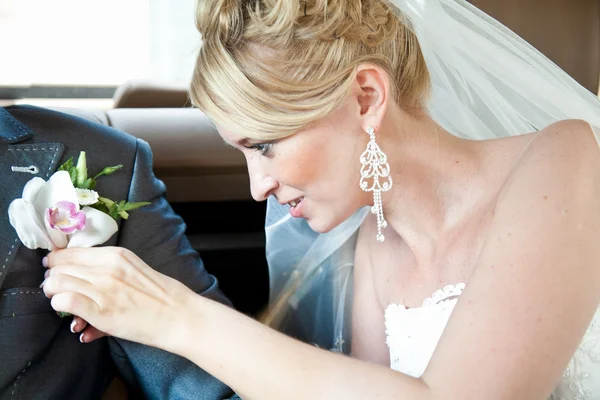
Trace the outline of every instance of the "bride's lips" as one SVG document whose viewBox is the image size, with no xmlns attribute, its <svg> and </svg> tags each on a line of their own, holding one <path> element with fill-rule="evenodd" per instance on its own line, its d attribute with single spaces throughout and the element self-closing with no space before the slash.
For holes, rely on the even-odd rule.
<svg viewBox="0 0 600 400">
<path fill-rule="evenodd" d="M 290 207 L 290 213 L 292 217 L 297 218 L 301 218 L 304 206 L 304 198 L 299 198 L 299 199 L 292 201 L 288 203 Z"/>
</svg>

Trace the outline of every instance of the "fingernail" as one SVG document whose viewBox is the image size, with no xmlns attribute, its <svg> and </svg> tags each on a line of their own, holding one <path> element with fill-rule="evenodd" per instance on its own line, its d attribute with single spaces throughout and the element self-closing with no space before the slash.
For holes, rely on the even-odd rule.
<svg viewBox="0 0 600 400">
<path fill-rule="evenodd" d="M 81 343 L 85 343 L 84 340 L 84 334 L 83 333 L 79 336 L 79 340 Z"/>
<path fill-rule="evenodd" d="M 46 279 L 44 279 L 44 280 L 40 285 L 40 286 L 38 287 L 43 288 L 44 285 L 46 281 Z"/>
<path fill-rule="evenodd" d="M 42 263 L 43 267 L 48 268 L 48 261 L 47 257 L 45 257 L 42 259 Z"/>
<path fill-rule="evenodd" d="M 70 325 L 70 329 L 72 333 L 76 333 L 75 330 L 75 326 L 76 328 L 77 323 L 75 319 L 74 318 Z"/>
</svg>

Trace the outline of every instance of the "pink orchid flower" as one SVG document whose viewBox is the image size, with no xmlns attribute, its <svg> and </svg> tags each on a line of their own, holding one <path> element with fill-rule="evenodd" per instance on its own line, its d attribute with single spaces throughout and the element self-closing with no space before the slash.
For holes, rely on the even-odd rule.
<svg viewBox="0 0 600 400">
<path fill-rule="evenodd" d="M 66 234 L 72 234 L 76 231 L 84 229 L 86 224 L 86 214 L 82 211 L 78 211 L 78 205 L 69 201 L 61 201 L 51 208 L 46 209 L 46 214 L 45 218 L 52 229 L 58 230 Z"/>
</svg>

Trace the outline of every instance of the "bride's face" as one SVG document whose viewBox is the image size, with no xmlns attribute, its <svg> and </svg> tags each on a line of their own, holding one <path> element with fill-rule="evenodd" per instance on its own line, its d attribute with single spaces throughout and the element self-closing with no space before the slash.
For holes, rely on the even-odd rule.
<svg viewBox="0 0 600 400">
<path fill-rule="evenodd" d="M 306 219 L 313 230 L 320 232 L 327 232 L 345 220 L 360 207 L 369 204 L 369 196 L 359 188 L 360 168 L 360 155 L 365 148 L 369 136 L 361 130 L 360 121 L 355 121 L 350 104 L 330 116 L 314 124 L 309 128 L 284 139 L 272 142 L 262 142 L 245 138 L 241 134 L 230 132 L 219 126 L 219 132 L 226 142 L 241 150 L 246 157 L 251 184 L 252 197 L 257 201 L 264 201 L 271 195 L 275 196 L 280 204 L 287 204 L 293 217 Z"/>
</svg>

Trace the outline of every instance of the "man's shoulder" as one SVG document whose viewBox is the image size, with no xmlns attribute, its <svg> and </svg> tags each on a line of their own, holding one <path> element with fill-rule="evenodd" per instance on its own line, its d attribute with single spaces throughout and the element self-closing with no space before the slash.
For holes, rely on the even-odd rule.
<svg viewBox="0 0 600 400">
<path fill-rule="evenodd" d="M 108 120 L 104 120 L 96 114 L 84 110 L 72 109 L 56 110 L 27 105 L 18 105 L 4 108 L 10 115 L 33 132 L 35 141 L 59 142 L 69 146 L 92 148 L 99 145 L 115 147 L 119 152 L 136 150 L 137 145 L 136 140 L 133 136 L 104 124 Z"/>
</svg>

